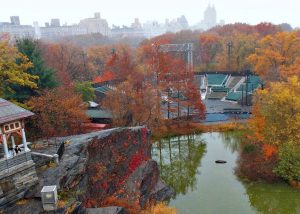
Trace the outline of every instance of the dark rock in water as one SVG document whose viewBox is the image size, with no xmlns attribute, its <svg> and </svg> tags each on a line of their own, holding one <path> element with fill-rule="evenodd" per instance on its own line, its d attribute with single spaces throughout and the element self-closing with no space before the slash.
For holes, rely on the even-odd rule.
<svg viewBox="0 0 300 214">
<path fill-rule="evenodd" d="M 96 208 L 81 208 L 81 209 L 76 211 L 76 214 L 127 214 L 127 213 L 124 208 L 120 207 L 112 206 L 113 207 Z"/>
<path fill-rule="evenodd" d="M 219 164 L 223 164 L 227 163 L 227 161 L 221 160 L 216 160 L 215 163 Z"/>
</svg>

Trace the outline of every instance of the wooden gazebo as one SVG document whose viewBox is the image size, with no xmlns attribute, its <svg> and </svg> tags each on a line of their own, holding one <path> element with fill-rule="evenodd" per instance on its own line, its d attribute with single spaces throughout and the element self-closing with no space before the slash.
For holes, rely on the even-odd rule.
<svg viewBox="0 0 300 214">
<path fill-rule="evenodd" d="M 0 132 L 1 138 L 0 136 L 0 141 L 3 145 L 4 157 L 8 159 L 13 157 L 13 156 L 9 151 L 8 144 L 9 140 L 11 142 L 11 146 L 12 152 L 15 147 L 16 146 L 14 136 L 14 134 L 18 135 L 21 137 L 23 145 L 23 151 L 26 152 L 30 151 L 27 145 L 26 135 L 25 130 L 25 125 L 24 120 L 29 117 L 34 115 L 33 113 L 10 102 L 4 99 L 0 98 Z"/>
</svg>

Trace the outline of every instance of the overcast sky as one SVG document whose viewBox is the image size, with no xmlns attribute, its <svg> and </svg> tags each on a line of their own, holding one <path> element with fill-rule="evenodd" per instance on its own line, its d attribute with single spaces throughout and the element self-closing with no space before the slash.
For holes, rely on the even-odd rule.
<svg viewBox="0 0 300 214">
<path fill-rule="evenodd" d="M 31 24 L 35 21 L 39 21 L 40 25 L 44 25 L 44 23 L 52 18 L 60 18 L 62 24 L 66 22 L 69 24 L 78 23 L 80 19 L 93 16 L 94 12 L 98 11 L 101 13 L 101 17 L 106 19 L 111 27 L 112 24 L 119 25 L 129 25 L 137 16 L 142 22 L 155 19 L 163 23 L 166 18 L 171 19 L 183 15 L 185 15 L 191 25 L 203 20 L 203 13 L 209 3 L 214 4 L 217 11 L 217 20 L 224 19 L 226 23 L 243 22 L 251 24 L 255 24 L 265 21 L 277 24 L 288 22 L 294 27 L 300 26 L 300 0 L 243 0 L 149 0 L 58 0 L 0 0 L 0 22 L 9 21 L 9 17 L 13 15 L 19 15 L 21 20 L 21 24 Z"/>
</svg>

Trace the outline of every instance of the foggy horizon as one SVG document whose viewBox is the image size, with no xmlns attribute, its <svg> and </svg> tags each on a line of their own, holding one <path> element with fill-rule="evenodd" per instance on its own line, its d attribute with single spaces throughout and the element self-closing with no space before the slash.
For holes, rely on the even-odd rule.
<svg viewBox="0 0 300 214">
<path fill-rule="evenodd" d="M 34 21 L 38 21 L 40 26 L 43 26 L 45 22 L 49 22 L 53 18 L 59 18 L 62 24 L 77 24 L 81 19 L 93 17 L 95 12 L 100 12 L 102 18 L 108 21 L 109 26 L 116 25 L 129 25 L 133 22 L 134 18 L 139 18 L 141 23 L 152 20 L 156 20 L 161 23 L 167 19 L 171 20 L 182 15 L 186 17 L 190 25 L 194 25 L 200 22 L 203 18 L 203 13 L 209 4 L 214 5 L 217 12 L 217 21 L 224 20 L 226 24 L 239 22 L 254 25 L 263 22 L 270 22 L 274 24 L 288 23 L 294 27 L 299 27 L 300 14 L 297 12 L 300 8 L 300 3 L 295 0 L 286 0 L 284 5 L 275 4 L 272 0 L 261 1 L 255 0 L 249 3 L 233 0 L 229 0 L 225 2 L 221 0 L 217 0 L 211 1 L 207 0 L 195 1 L 197 0 L 174 1 L 167 0 L 163 2 L 158 0 L 153 0 L 152 2 L 146 1 L 142 2 L 137 0 L 131 0 L 119 2 L 118 1 L 102 2 L 95 0 L 78 1 L 74 2 L 70 0 L 63 1 L 53 0 L 47 4 L 37 0 L 30 0 L 20 3 L 18 0 L 4 1 L 0 10 L 0 22 L 10 22 L 10 16 L 19 16 L 21 24 L 32 25 Z"/>
</svg>

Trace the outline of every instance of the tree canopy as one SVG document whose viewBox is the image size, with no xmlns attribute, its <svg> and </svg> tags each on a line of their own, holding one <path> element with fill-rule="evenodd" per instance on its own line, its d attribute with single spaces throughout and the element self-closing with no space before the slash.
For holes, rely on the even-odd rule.
<svg viewBox="0 0 300 214">
<path fill-rule="evenodd" d="M 0 83 L 1 81 L 0 88 L 0 96 L 6 98 L 11 94 L 15 94 L 16 92 L 12 86 L 14 85 L 31 88 L 32 89 L 36 89 L 37 85 L 36 81 L 38 80 L 38 76 L 31 74 L 26 71 L 31 68 L 32 68 L 32 64 L 26 56 L 18 52 L 17 48 L 10 44 L 8 39 L 5 38 L 0 40 Z"/>
</svg>

